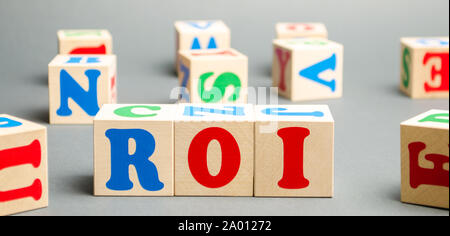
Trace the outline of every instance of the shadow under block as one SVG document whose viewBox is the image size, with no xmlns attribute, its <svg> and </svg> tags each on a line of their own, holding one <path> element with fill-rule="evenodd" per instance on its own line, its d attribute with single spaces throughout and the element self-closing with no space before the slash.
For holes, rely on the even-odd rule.
<svg viewBox="0 0 450 236">
<path fill-rule="evenodd" d="M 113 54 L 112 45 L 112 37 L 108 30 L 59 30 L 57 33 L 59 48 L 59 54 L 76 54 L 80 55 L 93 54 Z"/>
<path fill-rule="evenodd" d="M 41 208 L 48 206 L 48 183 L 47 160 L 47 134 L 46 127 L 21 119 L 12 116 L 0 114 L 0 215 L 8 215 Z"/>
<path fill-rule="evenodd" d="M 334 187 L 334 121 L 328 106 L 322 105 L 261 105 L 255 107 L 255 196 L 260 197 L 333 197 Z"/>
<path fill-rule="evenodd" d="M 116 55 L 57 55 L 48 66 L 49 74 L 49 100 L 50 124 L 92 124 L 94 117 L 100 109 L 103 104 L 107 104 L 116 103 L 117 99 L 116 68 Z"/>
<path fill-rule="evenodd" d="M 175 124 L 175 196 L 253 196 L 254 150 L 254 130 L 253 107 L 249 105 L 238 105 L 234 106 L 218 105 L 183 104 L 178 107 Z"/>
<path fill-rule="evenodd" d="M 449 209 L 449 110 L 431 110 L 427 112 L 401 123 L 401 198 L 402 202 Z"/>
<path fill-rule="evenodd" d="M 277 39 L 303 38 L 306 37 L 314 37 L 328 39 L 328 33 L 326 27 L 323 23 L 276 23 L 276 31 Z"/>
<path fill-rule="evenodd" d="M 401 38 L 401 45 L 402 49 L 401 56 L 401 73 L 400 90 L 410 97 L 419 99 L 424 98 L 449 98 L 449 37 L 442 37 L 440 38 Z"/>
<path fill-rule="evenodd" d="M 174 136 L 173 119 L 177 105 L 133 105 L 121 104 L 119 105 L 104 105 L 94 121 L 94 147 L 95 151 L 94 162 L 94 195 L 99 196 L 174 196 L 174 167 L 173 144 Z"/>
<path fill-rule="evenodd" d="M 248 96 L 248 57 L 233 49 L 216 49 L 218 50 L 180 51 L 180 64 L 179 83 L 183 90 L 181 101 L 185 101 L 193 103 L 246 103 Z"/>
<path fill-rule="evenodd" d="M 325 39 L 313 38 L 304 38 L 302 39 L 285 39 L 275 40 L 273 44 L 274 49 L 273 54 L 273 65 L 272 70 L 273 86 L 279 88 L 279 94 L 293 101 L 299 101 L 338 98 L 342 97 L 343 91 L 343 45 Z"/>
<path fill-rule="evenodd" d="M 231 39 L 230 30 L 226 24 L 222 21 L 214 20 L 209 21 L 179 21 L 175 22 L 176 38 L 176 43 L 175 58 L 176 62 L 175 64 L 177 72 L 179 67 L 178 65 L 179 59 L 178 52 L 182 50 L 196 50 L 219 49 L 225 49 L 231 47 Z"/>
</svg>

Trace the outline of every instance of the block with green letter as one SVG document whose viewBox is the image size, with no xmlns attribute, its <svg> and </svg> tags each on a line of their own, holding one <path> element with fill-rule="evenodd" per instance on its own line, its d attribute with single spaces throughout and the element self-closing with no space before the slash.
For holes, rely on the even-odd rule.
<svg viewBox="0 0 450 236">
<path fill-rule="evenodd" d="M 248 58 L 244 55 L 236 50 L 232 49 L 218 49 L 214 50 L 210 50 L 180 51 L 180 64 L 179 83 L 183 90 L 181 100 L 193 103 L 208 103 L 212 104 L 219 103 L 246 103 L 248 95 Z"/>
<path fill-rule="evenodd" d="M 117 105 L 109 104 L 103 106 L 94 121 L 94 195 L 99 196 L 174 196 L 174 125 L 173 121 L 177 105 L 129 104 L 123 104 Z"/>
</svg>

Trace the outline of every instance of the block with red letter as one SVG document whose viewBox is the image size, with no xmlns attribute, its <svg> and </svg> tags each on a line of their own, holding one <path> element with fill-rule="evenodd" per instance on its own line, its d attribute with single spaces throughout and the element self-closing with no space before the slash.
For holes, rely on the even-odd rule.
<svg viewBox="0 0 450 236">
<path fill-rule="evenodd" d="M 215 50 L 180 51 L 180 67 L 179 80 L 180 86 L 184 89 L 181 100 L 193 103 L 246 103 L 248 95 L 247 93 L 248 87 L 248 57 L 233 49 L 217 49 Z"/>
<path fill-rule="evenodd" d="M 431 110 L 401 123 L 401 198 L 402 202 L 443 208 L 449 208 L 449 110 Z"/>
<path fill-rule="evenodd" d="M 0 215 L 8 215 L 41 208 L 48 206 L 48 184 L 47 161 L 47 134 L 46 127 L 21 119 L 12 116 L 0 114 Z"/>
<path fill-rule="evenodd" d="M 176 38 L 176 67 L 178 71 L 179 58 L 178 53 L 179 51 L 188 50 L 198 50 L 221 49 L 231 48 L 231 39 L 230 30 L 226 24 L 222 21 L 216 20 L 211 20 L 209 21 L 179 21 L 175 22 Z"/>
<path fill-rule="evenodd" d="M 141 105 L 123 104 L 117 105 L 110 104 L 104 105 L 94 121 L 94 145 L 95 149 L 94 162 L 94 195 L 99 196 L 174 196 L 174 177 L 173 146 L 174 134 L 173 121 L 177 105 L 171 105 L 139 104 Z"/>
<path fill-rule="evenodd" d="M 276 23 L 276 30 L 277 38 L 279 39 L 298 38 L 311 37 L 324 38 L 328 38 L 328 33 L 326 27 L 323 23 Z"/>
<path fill-rule="evenodd" d="M 49 74 L 49 96 L 50 124 L 92 124 L 94 117 L 100 109 L 103 104 L 107 104 L 116 103 L 117 98 L 116 71 L 116 55 L 57 55 L 48 66 Z"/>
<path fill-rule="evenodd" d="M 322 105 L 318 106 L 306 105 L 260 105 L 255 107 L 255 118 L 256 122 L 255 129 L 255 196 L 266 197 L 332 197 L 334 186 L 334 121 L 328 106 Z"/>
<path fill-rule="evenodd" d="M 178 109 L 175 125 L 175 195 L 180 196 L 253 196 L 254 131 L 253 105 L 222 105 L 200 104 L 181 104 Z"/>
<path fill-rule="evenodd" d="M 89 54 L 113 54 L 112 45 L 112 37 L 108 30 L 60 30 L 57 32 L 59 47 L 59 54 L 80 54 L 84 55 Z"/>
<path fill-rule="evenodd" d="M 272 72 L 273 82 L 273 86 L 279 88 L 279 94 L 293 101 L 340 98 L 343 93 L 343 45 L 325 39 L 315 38 L 302 38 L 300 39 L 283 39 L 275 40 L 273 44 L 274 48 L 273 67 Z"/>
<path fill-rule="evenodd" d="M 402 50 L 402 57 L 400 90 L 412 98 L 449 98 L 449 37 L 442 37 L 440 38 L 401 38 Z"/>
</svg>

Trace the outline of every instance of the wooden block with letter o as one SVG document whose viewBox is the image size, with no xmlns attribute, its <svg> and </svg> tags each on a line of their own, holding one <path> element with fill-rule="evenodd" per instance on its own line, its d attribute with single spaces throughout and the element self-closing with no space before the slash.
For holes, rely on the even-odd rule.
<svg viewBox="0 0 450 236">
<path fill-rule="evenodd" d="M 273 41 L 274 51 L 272 75 L 273 79 L 273 86 L 279 88 L 279 94 L 293 101 L 297 101 L 338 98 L 342 96 L 343 92 L 343 45 L 325 39 L 315 38 L 302 38 L 300 39 L 281 39 Z"/>
<path fill-rule="evenodd" d="M 449 208 L 449 110 L 431 110 L 401 123 L 401 198 L 402 202 L 443 208 Z"/>
<path fill-rule="evenodd" d="M 112 54 L 112 37 L 108 30 L 60 30 L 57 32 L 59 47 L 59 54 L 77 54 L 81 55 L 92 54 Z"/>
<path fill-rule="evenodd" d="M 310 37 L 324 38 L 328 38 L 328 33 L 326 27 L 323 23 L 276 23 L 276 29 L 277 39 L 299 38 Z"/>
<path fill-rule="evenodd" d="M 102 105 L 105 104 L 116 103 L 117 97 L 116 74 L 116 55 L 57 55 L 48 66 L 49 74 L 49 97 L 50 119 L 50 124 L 92 124 L 94 118 Z"/>
<path fill-rule="evenodd" d="M 332 197 L 334 186 L 334 121 L 328 106 L 322 105 L 318 106 L 306 105 L 261 105 L 255 107 L 255 118 L 256 122 L 255 129 L 255 196 L 264 197 Z"/>
<path fill-rule="evenodd" d="M 449 37 L 442 37 L 440 38 L 402 38 L 401 41 L 402 46 L 401 71 L 401 75 L 400 90 L 412 98 L 449 98 Z"/>
<path fill-rule="evenodd" d="M 8 215 L 40 208 L 48 207 L 48 183 L 47 160 L 47 134 L 46 127 L 18 118 L 12 116 L 0 114 L 0 215 Z"/>
<path fill-rule="evenodd" d="M 185 93 L 182 100 L 192 103 L 246 103 L 248 94 L 248 57 L 233 49 L 216 49 L 218 50 L 184 51 L 180 51 L 180 69 L 179 78 L 180 86 L 184 89 Z"/>
<path fill-rule="evenodd" d="M 179 59 L 178 52 L 185 50 L 198 50 L 221 49 L 231 48 L 231 39 L 230 30 L 226 24 L 222 21 L 216 20 L 211 20 L 209 21 L 179 21 L 175 22 L 176 36 L 176 66 L 177 72 L 179 69 Z"/>
<path fill-rule="evenodd" d="M 253 196 L 254 128 L 253 109 L 252 105 L 238 105 L 182 104 L 178 108 L 175 126 L 175 196 Z"/>
<path fill-rule="evenodd" d="M 173 145 L 174 135 L 173 120 L 177 105 L 133 105 L 123 104 L 117 105 L 109 104 L 104 105 L 95 119 L 94 124 L 95 159 L 94 163 L 94 195 L 99 196 L 174 196 L 174 180 Z"/>
</svg>

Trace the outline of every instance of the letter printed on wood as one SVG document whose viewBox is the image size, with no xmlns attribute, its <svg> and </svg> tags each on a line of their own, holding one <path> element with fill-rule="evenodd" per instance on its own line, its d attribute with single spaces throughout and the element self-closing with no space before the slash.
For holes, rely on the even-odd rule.
<svg viewBox="0 0 450 236">
<path fill-rule="evenodd" d="M 276 29 L 277 39 L 301 38 L 308 37 L 312 37 L 328 39 L 328 33 L 326 27 L 323 23 L 276 23 Z"/>
<path fill-rule="evenodd" d="M 99 54 L 112 54 L 112 37 L 108 30 L 81 30 L 60 30 L 57 32 L 59 47 L 59 54 L 76 54 L 80 55 Z"/>
<path fill-rule="evenodd" d="M 47 134 L 46 127 L 12 116 L 0 114 L 0 215 L 9 215 L 21 212 L 42 208 L 48 206 L 48 184 L 47 161 Z"/>
<path fill-rule="evenodd" d="M 431 110 L 401 123 L 401 198 L 402 202 L 443 208 L 449 208 L 449 110 Z"/>
<path fill-rule="evenodd" d="M 174 196 L 174 166 L 173 145 L 174 135 L 173 120 L 177 105 L 139 104 L 123 104 L 117 105 L 109 104 L 104 105 L 94 121 L 94 147 L 95 151 L 94 160 L 94 195 L 99 196 Z"/>
</svg>

